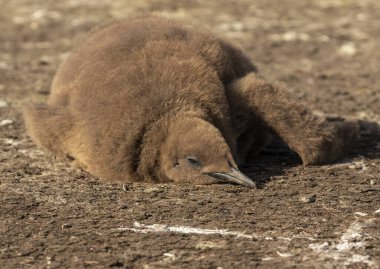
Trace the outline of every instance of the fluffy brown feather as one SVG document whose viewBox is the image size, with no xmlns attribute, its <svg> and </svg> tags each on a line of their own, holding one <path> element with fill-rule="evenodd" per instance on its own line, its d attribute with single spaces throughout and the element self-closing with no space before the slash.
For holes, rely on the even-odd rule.
<svg viewBox="0 0 380 269">
<path fill-rule="evenodd" d="M 254 147 L 257 151 L 267 144 L 272 133 L 279 136 L 300 155 L 305 164 L 325 163 L 337 159 L 347 150 L 355 135 L 355 125 L 345 124 L 341 127 L 330 124 L 315 116 L 302 105 L 291 99 L 283 89 L 271 85 L 256 77 L 256 68 L 241 51 L 205 30 L 191 24 L 159 17 L 148 16 L 115 23 L 93 31 L 85 41 L 77 47 L 60 67 L 55 76 L 47 105 L 29 106 L 24 111 L 26 126 L 33 140 L 39 145 L 61 156 L 72 156 L 85 169 L 95 175 L 109 180 L 162 182 L 177 181 L 207 184 L 223 181 L 251 184 L 237 169 L 236 161 L 242 162 L 249 148 Z"/>
</svg>

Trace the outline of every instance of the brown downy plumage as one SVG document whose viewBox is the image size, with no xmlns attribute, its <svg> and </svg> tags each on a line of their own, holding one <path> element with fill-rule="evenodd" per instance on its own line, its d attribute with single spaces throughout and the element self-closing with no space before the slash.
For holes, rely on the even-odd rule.
<svg viewBox="0 0 380 269">
<path fill-rule="evenodd" d="M 197 184 L 208 184 L 222 182 L 232 182 L 253 187 L 255 183 L 238 171 L 237 162 L 243 162 L 249 148 L 258 151 L 270 141 L 271 134 L 277 135 L 300 155 L 304 164 L 319 164 L 334 161 L 347 151 L 356 134 L 356 125 L 352 123 L 333 125 L 315 116 L 304 106 L 290 98 L 284 89 L 270 85 L 257 77 L 255 68 L 242 52 L 206 31 L 190 24 L 152 16 L 137 18 L 112 24 L 93 31 L 86 40 L 75 49 L 59 69 L 54 79 L 48 104 L 34 105 L 25 108 L 24 115 L 27 128 L 34 141 L 40 146 L 48 149 L 58 156 L 68 156 L 91 173 L 107 180 L 162 182 L 191 182 Z"/>
</svg>

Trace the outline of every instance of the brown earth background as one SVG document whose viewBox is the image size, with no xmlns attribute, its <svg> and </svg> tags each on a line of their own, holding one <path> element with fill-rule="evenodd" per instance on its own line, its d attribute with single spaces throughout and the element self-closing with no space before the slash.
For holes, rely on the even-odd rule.
<svg viewBox="0 0 380 269">
<path fill-rule="evenodd" d="M 212 0 L 208 1 L 172 0 L 99 0 L 1 0 L 0 5 L 0 268 L 279 268 L 380 268 L 380 107 L 380 2 L 376 0 L 273 0 Z M 166 16 L 192 19 L 209 27 L 215 32 L 233 41 L 246 51 L 267 80 L 283 82 L 294 95 L 315 111 L 332 119 L 342 118 L 357 119 L 360 123 L 360 137 L 347 157 L 334 165 L 303 167 L 296 155 L 282 146 L 272 145 L 242 170 L 261 181 L 261 189 L 224 185 L 206 186 L 176 185 L 114 184 L 103 182 L 38 149 L 26 135 L 20 112 L 23 103 L 45 101 L 54 72 L 75 43 L 79 42 L 93 26 L 115 19 L 119 19 L 146 12 L 160 12 Z"/>
</svg>

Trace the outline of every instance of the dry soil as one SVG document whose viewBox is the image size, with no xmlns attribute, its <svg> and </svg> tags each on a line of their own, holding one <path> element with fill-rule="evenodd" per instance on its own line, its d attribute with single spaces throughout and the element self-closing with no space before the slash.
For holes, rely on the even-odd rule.
<svg viewBox="0 0 380 269">
<path fill-rule="evenodd" d="M 275 0 L 212 0 L 208 1 L 170 0 L 146 0 L 140 1 L 118 0 L 1 0 L 0 11 L 0 268 L 277 268 L 380 268 L 380 134 L 378 125 L 380 121 L 380 2 L 376 0 Z M 261 188 L 255 189 L 226 185 L 204 186 L 178 185 L 112 184 L 102 181 L 59 160 L 37 148 L 26 135 L 20 112 L 23 103 L 45 101 L 54 72 L 74 44 L 81 41 L 87 31 L 97 24 L 155 10 L 171 17 L 187 17 L 208 26 L 221 35 L 232 40 L 246 51 L 267 80 L 283 82 L 295 96 L 315 111 L 332 119 L 347 118 L 360 121 L 360 137 L 347 157 L 341 161 L 331 165 L 303 167 L 297 155 L 277 144 L 271 146 L 242 169 L 249 175 L 260 180 Z"/>
</svg>

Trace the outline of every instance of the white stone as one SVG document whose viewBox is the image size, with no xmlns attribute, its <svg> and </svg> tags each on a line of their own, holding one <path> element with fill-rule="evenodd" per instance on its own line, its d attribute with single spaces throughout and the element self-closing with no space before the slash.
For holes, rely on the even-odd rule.
<svg viewBox="0 0 380 269">
<path fill-rule="evenodd" d="M 357 53 L 357 49 L 355 44 L 353 42 L 349 42 L 345 44 L 344 44 L 338 49 L 338 53 L 343 56 L 352 56 L 356 54 Z"/>
<path fill-rule="evenodd" d="M 8 107 L 6 106 L 8 105 L 6 101 L 2 100 L 0 100 L 0 108 Z"/>
<path fill-rule="evenodd" d="M 283 40 L 288 41 L 292 41 L 298 38 L 296 37 L 298 36 L 296 32 L 287 32 L 282 35 Z"/>
<path fill-rule="evenodd" d="M 16 146 L 20 144 L 21 143 L 20 141 L 16 141 L 12 139 L 4 138 L 6 139 L 2 139 L 2 140 L 5 145 L 12 146 Z"/>
<path fill-rule="evenodd" d="M 273 257 L 268 257 L 270 256 L 262 258 L 262 261 L 270 261 L 274 259 Z"/>
<path fill-rule="evenodd" d="M 355 212 L 354 215 L 357 216 L 367 216 L 368 214 L 367 213 L 359 212 Z"/>
<path fill-rule="evenodd" d="M 295 256 L 293 254 L 289 253 L 282 253 L 278 251 L 276 251 L 279 256 L 285 258 Z"/>
<path fill-rule="evenodd" d="M 0 122 L 0 126 L 4 126 L 11 125 L 13 122 L 14 121 L 9 119 L 5 119 Z"/>
<path fill-rule="evenodd" d="M 31 14 L 31 19 L 35 20 L 39 20 L 46 16 L 47 12 L 46 10 L 42 9 L 38 10 L 37 10 Z"/>
</svg>

